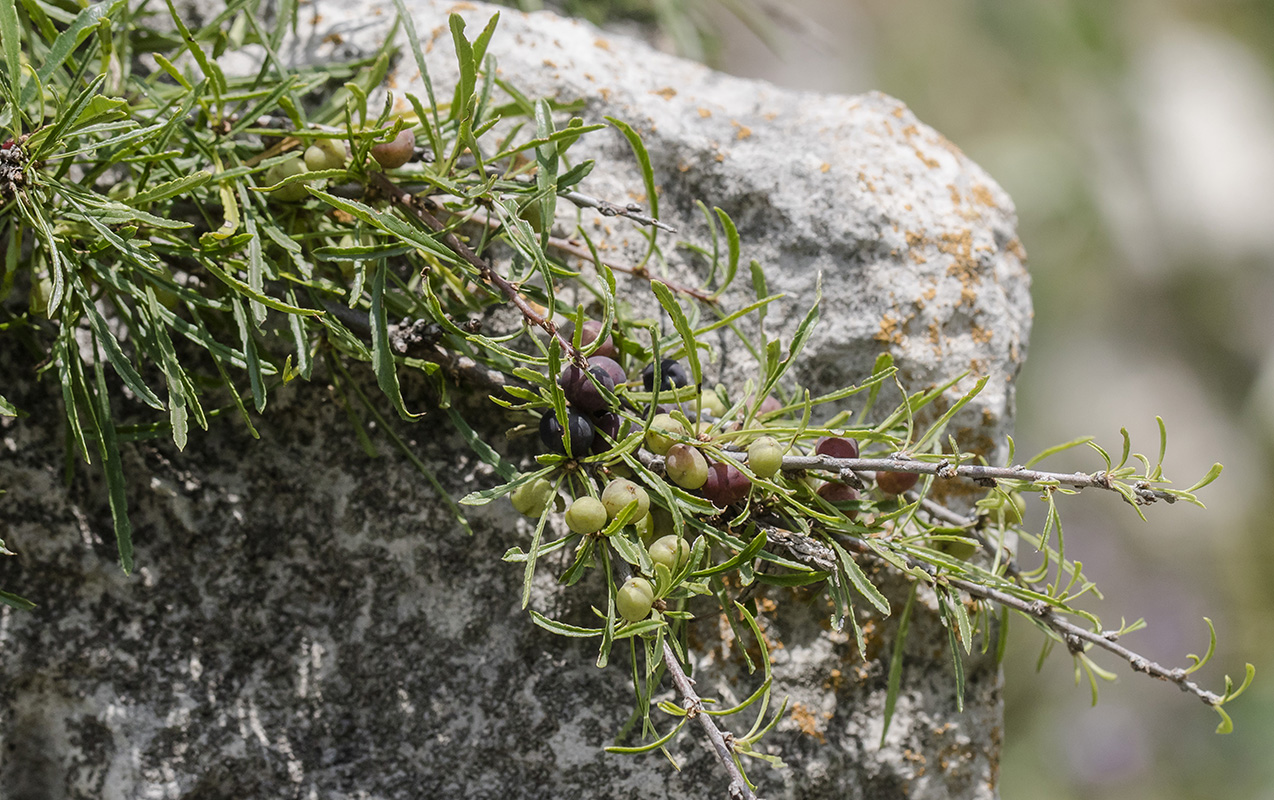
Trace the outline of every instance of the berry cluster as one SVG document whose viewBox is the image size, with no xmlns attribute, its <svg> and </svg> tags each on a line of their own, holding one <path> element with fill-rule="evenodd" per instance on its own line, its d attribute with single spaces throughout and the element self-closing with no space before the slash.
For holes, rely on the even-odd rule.
<svg viewBox="0 0 1274 800">
<path fill-rule="evenodd" d="M 314 171 L 344 168 L 348 157 L 346 146 L 340 141 L 332 138 L 319 138 L 306 148 L 303 154 L 275 164 L 267 170 L 264 178 L 266 185 L 274 185 L 290 177 Z M 372 146 L 369 154 L 383 169 L 392 169 L 402 166 L 411 160 L 415 152 L 415 135 L 411 129 L 402 129 L 393 140 Z M 298 181 L 278 188 L 269 193 L 273 200 L 285 202 L 299 202 L 309 197 L 304 185 L 309 181 Z"/>
</svg>

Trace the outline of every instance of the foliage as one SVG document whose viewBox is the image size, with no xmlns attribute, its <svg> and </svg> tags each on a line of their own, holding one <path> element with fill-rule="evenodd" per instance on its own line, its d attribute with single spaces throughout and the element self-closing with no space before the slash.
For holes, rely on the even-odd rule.
<svg viewBox="0 0 1274 800">
<path fill-rule="evenodd" d="M 1196 695 L 1218 711 L 1251 682 L 1211 694 L 1187 679 L 1213 649 L 1186 670 L 1169 670 L 1129 652 L 1109 631 L 1077 602 L 1097 589 L 1067 556 L 1055 498 L 1088 487 L 1116 491 L 1135 509 L 1158 500 L 1191 502 L 1221 467 L 1187 490 L 1173 489 L 1161 470 L 1166 431 L 1156 460 L 1134 453 L 1126 434 L 1118 458 L 1084 438 L 1011 467 L 994 467 L 947 435 L 948 422 L 984 387 L 985 377 L 952 401 L 959 375 L 938 387 L 903 395 L 896 409 L 873 409 L 898 378 L 888 354 L 859 384 L 815 397 L 795 384 L 792 371 L 820 315 L 817 298 L 789 341 L 768 338 L 759 322 L 772 301 L 761 264 L 742 271 L 739 233 L 723 210 L 711 211 L 710 272 L 698 287 L 653 278 L 646 265 L 608 265 L 578 227 L 585 250 L 552 233 L 560 200 L 632 219 L 648 236 L 647 262 L 662 257 L 654 174 L 639 135 L 621 120 L 608 120 L 630 143 L 651 203 L 649 214 L 581 193 L 593 162 L 572 159 L 572 144 L 599 128 L 498 78 L 491 49 L 497 17 L 474 35 L 457 15 L 450 18 L 460 82 L 445 92 L 434 86 L 409 16 L 398 18 L 413 46 L 404 57 L 391 43 L 362 61 L 294 70 L 275 57 L 288 24 L 262 25 L 252 0 L 235 2 L 200 29 L 189 30 L 169 3 L 173 30 L 147 28 L 123 0 L 78 9 L 39 0 L 0 0 L 4 145 L 0 153 L 4 266 L 2 334 L 43 354 L 43 372 L 61 383 L 70 457 L 101 465 L 106 477 L 121 567 L 135 567 L 121 444 L 169 435 L 179 449 L 214 417 L 229 415 L 253 432 L 280 384 L 321 375 L 333 383 L 368 448 L 367 417 L 411 458 L 463 520 L 463 514 L 349 374 L 352 364 L 367 363 L 404 426 L 419 417 L 400 392 L 400 371 L 418 371 L 431 381 L 449 419 L 504 482 L 459 501 L 476 506 L 506 496 L 535 520 L 533 536 L 504 556 L 524 571 L 523 607 L 529 607 L 532 581 L 554 551 L 574 554 L 559 580 L 573 586 L 591 568 L 606 576 L 594 626 L 572 625 L 530 609 L 531 622 L 562 636 L 597 639 L 599 667 L 610 662 L 616 642 L 628 642 L 643 743 L 614 751 L 660 749 L 692 719 L 714 743 L 737 791 L 751 793 L 740 756 L 764 758 L 753 746 L 779 719 L 754 596 L 760 587 L 821 586 L 865 654 L 859 610 L 894 611 L 862 564 L 887 564 L 924 588 L 949 632 L 956 698 L 963 696 L 963 653 L 1002 646 L 1008 610 L 1019 613 L 1068 651 L 1092 684 L 1109 674 L 1090 658 L 1099 647 Z M 755 692 L 736 708 L 707 711 L 686 677 L 686 625 L 701 603 L 715 603 L 729 621 L 740 656 L 757 675 Z M 486 392 L 516 421 L 539 426 L 547 451 L 524 473 L 501 457 L 449 404 L 451 374 Z M 757 377 L 741 386 L 704 386 L 707 333 L 732 330 L 757 361 Z M 372 100 L 395 58 L 414 58 L 426 95 Z M 1091 475 L 1040 472 L 1039 460 L 1077 445 L 1092 447 L 1103 467 Z M 940 482 L 965 480 L 985 488 L 971 517 L 944 507 L 928 496 Z M 582 506 L 569 534 L 552 539 L 550 521 L 561 497 L 600 499 L 606 518 L 593 521 Z M 259 46 L 267 57 L 256 75 L 226 76 L 216 58 L 246 45 Z M 619 273 L 629 273 L 623 293 L 648 287 L 664 318 L 650 321 L 623 301 Z M 416 136 L 415 159 L 386 170 L 385 149 L 405 129 Z M 888 710 L 895 705 L 913 591 L 892 653 Z M 1037 494 L 1049 510 L 1041 532 L 1022 526 L 1021 493 Z M 737 310 L 724 307 L 722 293 L 744 275 L 756 298 Z M 725 739 L 714 720 L 756 712 L 751 730 Z M 1019 539 L 1043 555 L 1039 568 L 1023 573 L 1014 559 Z M 657 701 L 666 674 L 684 702 Z M 563 300 L 569 285 L 591 301 L 572 307 Z M 592 262 L 591 275 L 570 267 L 568 255 Z M 5 592 L 0 600 L 21 608 L 31 603 Z M 0 397 L 0 414 L 22 413 Z"/>
</svg>

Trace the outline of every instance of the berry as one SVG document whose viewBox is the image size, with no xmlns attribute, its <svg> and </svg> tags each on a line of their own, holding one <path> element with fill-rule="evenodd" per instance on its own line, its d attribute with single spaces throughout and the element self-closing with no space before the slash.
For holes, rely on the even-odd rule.
<svg viewBox="0 0 1274 800">
<path fill-rule="evenodd" d="M 565 436 L 555 414 L 550 409 L 542 416 L 540 424 L 540 436 L 544 445 L 552 451 L 580 457 L 587 453 L 592 444 L 594 435 L 592 424 L 587 417 L 574 409 L 567 408 L 567 424 L 570 436 Z"/>
<path fill-rule="evenodd" d="M 782 467 L 782 460 L 788 450 L 774 438 L 769 436 L 762 436 L 752 442 L 748 447 L 748 466 L 757 476 L 769 478 L 776 474 Z"/>
<path fill-rule="evenodd" d="M 671 446 L 665 455 L 665 470 L 668 477 L 674 482 L 683 488 L 690 490 L 698 489 L 704 485 L 708 478 L 708 464 L 701 452 L 696 448 L 682 443 L 678 443 Z"/>
<path fill-rule="evenodd" d="M 591 357 L 588 360 L 590 367 L 601 367 L 607 372 L 616 386 L 623 385 L 628 381 L 627 376 L 623 369 L 618 362 L 608 356 L 599 354 Z"/>
<path fill-rule="evenodd" d="M 309 170 L 338 169 L 344 166 L 346 158 L 345 145 L 336 139 L 318 139 L 307 148 L 304 154 L 305 162 Z"/>
<path fill-rule="evenodd" d="M 594 320 L 585 320 L 581 328 L 580 346 L 585 347 L 596 340 L 602 329 L 602 323 Z M 592 355 L 614 359 L 618 356 L 619 352 L 611 336 L 608 334 Z M 569 342 L 573 342 L 574 322 L 567 322 L 560 330 L 563 338 Z"/>
<path fill-rule="evenodd" d="M 569 365 L 562 371 L 557 383 L 563 388 L 566 398 L 572 405 L 587 411 L 596 412 L 606 410 L 609 406 L 607 399 L 601 390 L 602 387 L 608 392 L 614 392 L 614 382 L 606 369 L 600 366 L 589 366 L 588 375 L 576 365 Z"/>
<path fill-rule="evenodd" d="M 701 488 L 703 495 L 715 505 L 723 508 L 747 497 L 751 487 L 749 479 L 733 466 L 723 461 L 709 465 L 707 480 Z"/>
<path fill-rule="evenodd" d="M 778 411 L 783 407 L 781 402 L 772 396 L 767 396 L 761 403 L 758 413 L 763 415 Z"/>
<path fill-rule="evenodd" d="M 875 476 L 877 486 L 882 492 L 892 495 L 899 495 L 915 486 L 918 481 L 919 475 L 915 473 L 908 473 L 888 471 L 878 471 Z"/>
<path fill-rule="evenodd" d="M 674 387 L 686 386 L 690 384 L 690 378 L 684 367 L 678 362 L 672 359 L 663 359 L 660 363 L 660 390 L 668 390 Z M 653 363 L 644 369 L 642 374 L 643 384 L 647 391 L 653 391 L 655 369 Z"/>
<path fill-rule="evenodd" d="M 546 510 L 553 499 L 552 487 L 547 479 L 541 477 L 521 485 L 512 493 L 510 498 L 514 508 L 520 513 L 532 517 L 539 517 Z"/>
<path fill-rule="evenodd" d="M 683 425 L 669 414 L 658 414 L 653 418 L 650 429 L 646 432 L 645 441 L 647 448 L 652 452 L 659 455 L 665 455 L 677 440 L 669 434 L 683 436 L 688 435 Z"/>
<path fill-rule="evenodd" d="M 607 485 L 602 494 L 602 502 L 610 519 L 614 519 L 628 505 L 635 500 L 638 505 L 635 513 L 630 521 L 636 521 L 647 515 L 650 505 L 649 497 L 645 489 L 632 481 L 620 478 Z"/>
<path fill-rule="evenodd" d="M 565 521 L 568 527 L 574 532 L 584 534 L 590 534 L 598 532 L 606 526 L 608 519 L 606 508 L 600 500 L 589 496 L 575 499 L 565 512 Z"/>
<path fill-rule="evenodd" d="M 654 589 L 650 582 L 644 578 L 634 577 L 628 579 L 617 592 L 616 601 L 617 610 L 622 618 L 630 622 L 637 622 L 647 617 L 650 612 L 654 599 Z"/>
<path fill-rule="evenodd" d="M 978 547 L 977 543 L 971 540 L 962 540 L 958 541 L 948 540 L 942 540 L 933 543 L 934 548 L 957 559 L 967 561 L 977 552 Z"/>
<path fill-rule="evenodd" d="M 858 501 L 858 493 L 853 487 L 837 482 L 827 482 L 818 488 L 817 493 L 820 497 L 837 507 L 847 517 L 851 519 L 855 518 L 858 512 L 856 507 L 847 507 L 842 504 Z"/>
<path fill-rule="evenodd" d="M 622 424 L 622 418 L 614 412 L 604 412 L 593 417 L 594 436 L 591 448 L 591 452 L 595 454 L 606 452 L 612 447 L 612 443 L 618 439 Z"/>
<path fill-rule="evenodd" d="M 859 451 L 856 441 L 841 437 L 822 437 L 817 442 L 815 448 L 815 455 L 824 455 L 832 458 L 853 459 L 858 457 Z"/>
<path fill-rule="evenodd" d="M 385 169 L 392 169 L 402 166 L 412 159 L 415 148 L 415 135 L 411 129 L 403 129 L 398 134 L 395 139 L 389 142 L 374 145 L 370 151 L 373 158 Z"/>
<path fill-rule="evenodd" d="M 684 539 L 678 537 L 674 534 L 660 538 L 650 545 L 648 551 L 653 562 L 662 564 L 674 573 L 685 564 L 691 554 L 690 544 Z"/>
<path fill-rule="evenodd" d="M 726 413 L 728 408 L 715 391 L 706 391 L 701 394 L 699 407 L 702 412 L 718 419 L 722 418 Z"/>
<path fill-rule="evenodd" d="M 266 185 L 273 185 L 289 177 L 307 172 L 306 166 L 302 158 L 295 157 L 274 165 L 267 170 L 264 178 Z M 297 182 L 274 190 L 270 194 L 270 198 L 285 202 L 297 202 L 306 199 L 309 195 L 305 188 L 305 182 Z"/>
</svg>

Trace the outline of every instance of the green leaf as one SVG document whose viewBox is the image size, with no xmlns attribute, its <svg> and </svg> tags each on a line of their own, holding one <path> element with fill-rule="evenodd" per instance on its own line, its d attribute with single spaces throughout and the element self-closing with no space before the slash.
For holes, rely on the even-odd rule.
<svg viewBox="0 0 1274 800">
<path fill-rule="evenodd" d="M 884 747 L 887 734 L 896 705 L 897 698 L 900 690 L 905 645 L 909 629 L 910 619 L 915 602 L 918 584 L 913 583 L 900 618 L 890 662 L 887 685 L 887 693 L 883 715 L 883 724 L 880 742 L 880 747 Z"/>
<path fill-rule="evenodd" d="M 882 614 L 888 616 L 890 612 L 890 605 L 888 601 L 872 583 L 849 553 L 837 542 L 833 539 L 828 540 L 836 552 L 843 572 L 855 589 Z"/>
<path fill-rule="evenodd" d="M 532 609 L 529 612 L 534 623 L 538 626 L 555 634 L 571 638 L 591 638 L 603 635 L 605 629 L 599 628 L 586 628 L 567 624 L 549 618 Z"/>
<path fill-rule="evenodd" d="M 14 0 L 0 0 L 0 39 L 3 43 L 4 59 L 6 70 L 6 87 L 8 91 L 7 102 L 13 110 L 12 124 L 15 130 L 19 127 L 18 116 L 20 112 L 19 90 L 22 75 L 21 54 L 21 36 L 16 7 Z"/>
<path fill-rule="evenodd" d="M 1187 493 L 1192 493 L 1208 485 L 1217 479 L 1221 474 L 1224 466 L 1218 462 L 1213 464 L 1204 477 L 1198 482 L 1186 490 Z"/>
<path fill-rule="evenodd" d="M 93 397 L 96 406 L 94 415 L 102 459 L 102 465 L 107 479 L 108 495 L 120 564 L 125 574 L 131 574 L 134 568 L 132 536 L 132 530 L 127 508 L 126 481 L 123 470 L 109 398 L 104 371 L 101 367 L 98 350 L 94 347 L 94 374 L 95 382 Z"/>
<path fill-rule="evenodd" d="M 687 721 L 688 717 L 682 717 L 669 733 L 645 745 L 631 747 L 613 746 L 604 747 L 605 751 L 610 753 L 637 754 L 648 752 L 661 748 L 674 738 L 680 731 Z"/>
<path fill-rule="evenodd" d="M 19 610 L 30 610 L 36 607 L 36 604 L 24 598 L 6 591 L 0 589 L 0 603 L 13 607 Z"/>
<path fill-rule="evenodd" d="M 721 574 L 735 569 L 741 564 L 752 561 L 757 555 L 767 542 L 767 535 L 764 528 L 741 550 L 737 554 L 725 561 L 710 567 L 690 573 L 689 578 L 696 579 Z"/>
<path fill-rule="evenodd" d="M 728 260 L 725 275 L 718 289 L 713 293 L 713 297 L 718 297 L 731 285 L 737 273 L 740 253 L 740 238 L 736 226 L 726 212 L 717 207 L 713 208 L 726 234 L 728 249 Z"/>
<path fill-rule="evenodd" d="M 956 629 L 958 624 L 952 617 L 952 611 L 942 590 L 936 593 L 938 599 L 940 614 L 947 629 L 949 649 L 952 655 L 956 687 L 955 688 L 957 707 L 958 712 L 963 713 L 964 705 L 965 681 L 964 667 L 960 653 L 960 647 L 957 637 Z"/>
<path fill-rule="evenodd" d="M 0 395 L 0 416 L 16 417 L 20 415 L 18 409 L 9 401 L 4 397 Z"/>
<path fill-rule="evenodd" d="M 680 305 L 667 285 L 654 279 L 650 285 L 660 303 L 668 314 L 682 340 L 690 366 L 696 390 L 702 383 L 702 371 L 694 332 Z"/>
<path fill-rule="evenodd" d="M 190 191 L 202 185 L 212 178 L 212 170 L 204 169 L 171 181 L 152 187 L 129 198 L 129 202 L 135 206 L 161 201 Z"/>
<path fill-rule="evenodd" d="M 401 417 L 407 421 L 422 416 L 406 410 L 397 374 L 397 366 L 388 342 L 388 329 L 384 306 L 385 277 L 388 270 L 387 261 L 379 260 L 373 276 L 370 317 L 371 329 L 371 348 L 373 356 L 372 366 L 381 390 L 390 400 Z"/>
<path fill-rule="evenodd" d="M 80 279 L 78 273 L 72 272 L 71 277 L 73 287 L 81 301 L 81 305 L 88 319 L 95 340 L 101 345 L 112 368 L 135 395 L 144 402 L 157 410 L 165 410 L 165 406 L 148 386 L 144 382 L 120 347 L 109 326 L 96 307 Z"/>
</svg>

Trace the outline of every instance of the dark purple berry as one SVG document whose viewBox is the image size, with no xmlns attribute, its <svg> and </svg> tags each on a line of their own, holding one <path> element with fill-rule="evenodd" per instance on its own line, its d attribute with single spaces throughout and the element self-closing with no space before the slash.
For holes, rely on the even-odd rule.
<svg viewBox="0 0 1274 800">
<path fill-rule="evenodd" d="M 594 416 L 593 421 L 595 433 L 591 447 L 591 451 L 595 454 L 605 452 L 610 449 L 614 440 L 618 438 L 622 423 L 622 418 L 614 412 L 606 412 Z"/>
<path fill-rule="evenodd" d="M 702 494 L 715 505 L 723 508 L 746 498 L 751 488 L 750 480 L 735 467 L 725 462 L 718 462 L 709 465 L 707 479 L 701 488 Z"/>
<path fill-rule="evenodd" d="M 610 375 L 611 379 L 616 386 L 627 383 L 627 376 L 620 364 L 613 359 L 604 355 L 594 355 L 588 359 L 589 367 L 601 367 Z"/>
<path fill-rule="evenodd" d="M 672 359 L 663 359 L 660 363 L 660 390 L 667 390 L 677 387 L 685 386 L 690 384 L 690 378 L 684 367 L 678 362 Z M 646 391 L 653 391 L 655 367 L 653 363 L 643 370 L 642 377 Z"/>
<path fill-rule="evenodd" d="M 603 367 L 595 366 L 589 367 L 588 374 L 574 365 L 569 365 L 562 373 L 558 381 L 563 390 L 567 400 L 574 406 L 586 411 L 597 412 L 607 409 L 609 404 L 601 388 L 608 392 L 614 392 L 614 383 L 608 372 Z"/>
<path fill-rule="evenodd" d="M 596 340 L 602 329 L 602 323 L 594 320 L 585 320 L 581 328 L 580 346 L 585 347 Z M 613 359 L 617 357 L 619 352 L 611 336 L 607 335 L 598 349 L 594 351 L 594 355 L 606 357 Z M 574 322 L 567 322 L 560 330 L 562 337 L 569 342 L 573 342 Z"/>
<path fill-rule="evenodd" d="M 587 453 L 592 444 L 594 435 L 592 424 L 586 416 L 572 408 L 567 408 L 567 424 L 569 435 L 564 434 L 555 414 L 550 409 L 542 416 L 540 424 L 540 434 L 543 444 L 552 451 L 580 457 Z"/>
<path fill-rule="evenodd" d="M 856 441 L 840 437 L 822 437 L 815 445 L 815 455 L 824 455 L 832 458 L 853 459 L 858 457 L 859 451 Z"/>
</svg>

